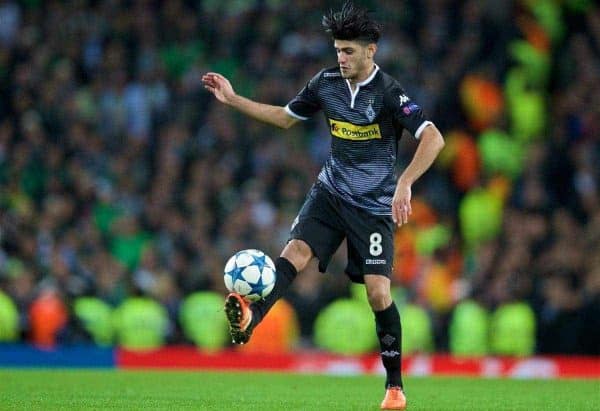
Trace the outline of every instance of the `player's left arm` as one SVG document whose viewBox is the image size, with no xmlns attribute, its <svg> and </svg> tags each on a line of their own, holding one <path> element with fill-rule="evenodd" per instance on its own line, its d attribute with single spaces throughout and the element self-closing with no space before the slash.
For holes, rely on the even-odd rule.
<svg viewBox="0 0 600 411">
<path fill-rule="evenodd" d="M 429 169 L 445 144 L 443 136 L 433 123 L 429 123 L 421 132 L 419 138 L 420 141 L 412 160 L 398 179 L 392 203 L 392 216 L 394 223 L 400 226 L 408 222 L 408 217 L 412 213 L 411 204 L 411 188 L 413 183 L 424 173 Z"/>
</svg>

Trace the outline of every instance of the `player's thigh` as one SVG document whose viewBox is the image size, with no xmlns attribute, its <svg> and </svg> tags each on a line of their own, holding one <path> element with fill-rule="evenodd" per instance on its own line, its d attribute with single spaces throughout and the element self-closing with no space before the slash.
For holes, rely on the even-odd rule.
<svg viewBox="0 0 600 411">
<path fill-rule="evenodd" d="M 346 221 L 347 227 L 348 265 L 346 271 L 353 281 L 364 283 L 364 275 L 381 275 L 389 278 L 392 271 L 394 251 L 394 225 L 390 216 L 374 216 L 359 210 L 351 209 Z"/>
<path fill-rule="evenodd" d="M 344 237 L 344 230 L 340 215 L 332 202 L 331 195 L 326 190 L 315 185 L 309 193 L 292 227 L 290 237 L 290 242 L 294 240 L 300 240 L 308 246 L 314 255 L 319 261 L 319 270 L 324 273 L 331 258 L 338 248 Z"/>
</svg>

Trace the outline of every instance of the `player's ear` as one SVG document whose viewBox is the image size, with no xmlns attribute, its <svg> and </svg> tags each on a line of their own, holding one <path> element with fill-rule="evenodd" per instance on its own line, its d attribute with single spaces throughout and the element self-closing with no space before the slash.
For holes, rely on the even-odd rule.
<svg viewBox="0 0 600 411">
<path fill-rule="evenodd" d="M 367 46 L 367 56 L 371 59 L 373 59 L 375 54 L 377 51 L 377 44 L 375 43 L 369 43 Z"/>
</svg>

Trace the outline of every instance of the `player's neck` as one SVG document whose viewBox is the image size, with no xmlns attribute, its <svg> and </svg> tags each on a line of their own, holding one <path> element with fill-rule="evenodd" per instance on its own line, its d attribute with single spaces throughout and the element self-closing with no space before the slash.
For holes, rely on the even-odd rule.
<svg viewBox="0 0 600 411">
<path fill-rule="evenodd" d="M 375 69 L 376 67 L 374 63 L 372 63 L 369 68 L 365 70 L 353 78 L 349 79 L 348 80 L 352 90 L 355 90 L 358 84 L 363 82 L 369 78 Z"/>
</svg>

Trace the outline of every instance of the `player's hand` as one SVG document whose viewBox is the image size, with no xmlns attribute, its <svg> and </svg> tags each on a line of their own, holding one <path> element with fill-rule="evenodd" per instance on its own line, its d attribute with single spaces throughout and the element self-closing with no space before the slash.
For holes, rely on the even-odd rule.
<svg viewBox="0 0 600 411">
<path fill-rule="evenodd" d="M 232 99 L 235 95 L 235 92 L 231 84 L 227 78 L 222 75 L 217 73 L 210 72 L 202 75 L 202 81 L 204 85 L 205 89 L 211 92 L 221 103 L 229 104 Z"/>
<path fill-rule="evenodd" d="M 397 184 L 395 192 L 392 201 L 392 218 L 395 224 L 399 226 L 408 223 L 408 217 L 412 214 L 411 201 L 411 185 L 399 180 Z"/>
</svg>

